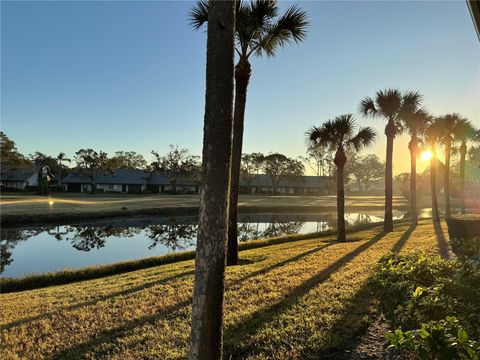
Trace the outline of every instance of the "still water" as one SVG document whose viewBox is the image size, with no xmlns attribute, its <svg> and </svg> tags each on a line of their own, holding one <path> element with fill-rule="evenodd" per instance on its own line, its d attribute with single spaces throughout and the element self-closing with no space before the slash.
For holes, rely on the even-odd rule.
<svg viewBox="0 0 480 360">
<path fill-rule="evenodd" d="M 21 277 L 28 274 L 48 272 L 71 268 L 78 268 L 90 265 L 107 264 L 121 261 L 161 255 L 195 248 L 198 218 L 190 216 L 174 217 L 134 218 L 97 221 L 59 226 L 49 226 L 8 229 L 2 229 L 0 247 L 0 273 L 5 277 Z M 318 232 L 334 229 L 336 219 L 335 214 L 326 213 L 322 214 L 261 214 L 239 215 L 239 241 L 246 241 L 289 234 Z M 345 218 L 349 226 L 361 223 L 381 222 L 382 213 L 348 213 Z M 404 214 L 400 212 L 394 212 L 394 219 L 402 218 Z"/>
</svg>

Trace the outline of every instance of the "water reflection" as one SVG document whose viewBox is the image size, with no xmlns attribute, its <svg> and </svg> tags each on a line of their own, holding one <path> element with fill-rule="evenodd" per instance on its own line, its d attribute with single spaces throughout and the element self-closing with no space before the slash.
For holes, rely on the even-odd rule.
<svg viewBox="0 0 480 360">
<path fill-rule="evenodd" d="M 169 252 L 194 249 L 198 227 L 198 217 L 179 217 L 114 219 L 109 221 L 96 221 L 85 224 L 73 224 L 61 226 L 40 227 L 24 229 L 2 229 L 0 248 L 0 272 L 6 276 L 18 276 L 31 272 L 55 271 L 67 267 L 76 267 L 113 262 L 165 254 Z M 238 236 L 240 241 L 249 241 L 261 238 L 275 237 L 287 234 L 318 232 L 335 229 L 336 223 L 335 214 L 251 214 L 239 216 Z M 380 215 L 357 213 L 346 214 L 347 225 L 382 221 Z M 398 213 L 396 217 L 401 217 L 403 213 Z"/>
</svg>

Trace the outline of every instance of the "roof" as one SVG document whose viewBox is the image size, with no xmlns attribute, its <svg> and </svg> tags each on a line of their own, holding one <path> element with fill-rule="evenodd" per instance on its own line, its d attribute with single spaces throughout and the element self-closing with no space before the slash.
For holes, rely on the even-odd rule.
<svg viewBox="0 0 480 360">
<path fill-rule="evenodd" d="M 283 177 L 279 182 L 278 186 L 289 186 L 294 187 L 313 188 L 317 188 L 325 185 L 325 183 L 329 182 L 334 178 L 329 176 L 296 176 L 294 177 Z M 273 185 L 272 176 L 265 174 L 256 174 L 252 176 L 252 181 L 247 183 L 245 175 L 240 175 L 240 186 L 257 186 L 272 187 Z"/>
<path fill-rule="evenodd" d="M 150 176 L 150 173 L 143 170 L 137 169 L 118 169 L 111 173 L 107 173 L 100 175 L 95 176 L 95 183 L 100 184 L 119 184 L 140 185 L 147 184 L 148 180 Z M 91 180 L 87 170 L 78 168 L 64 178 L 62 182 L 66 184 L 71 183 L 91 183 Z"/>
<path fill-rule="evenodd" d="M 32 165 L 23 168 L 11 170 L 9 169 L 3 169 L 0 176 L 2 181 L 26 181 L 38 173 L 41 169 L 45 167 L 40 165 Z"/>
<path fill-rule="evenodd" d="M 151 173 L 148 183 L 150 185 L 170 185 L 170 182 L 168 178 L 159 172 L 157 171 L 156 171 Z M 196 181 L 186 178 L 177 178 L 176 185 L 179 186 L 191 186 L 196 185 Z"/>
</svg>

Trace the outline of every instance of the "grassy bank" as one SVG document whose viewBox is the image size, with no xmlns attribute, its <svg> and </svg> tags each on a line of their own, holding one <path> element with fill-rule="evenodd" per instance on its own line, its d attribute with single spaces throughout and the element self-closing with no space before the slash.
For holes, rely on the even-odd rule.
<svg viewBox="0 0 480 360">
<path fill-rule="evenodd" d="M 185 252 L 174 253 L 161 256 L 151 257 L 135 260 L 125 261 L 106 265 L 92 266 L 86 267 L 79 269 L 72 269 L 40 274 L 34 274 L 21 278 L 0 278 L 0 293 L 6 293 L 34 289 L 49 286 L 65 284 L 79 281 L 95 279 L 107 276 L 168 264 L 186 260 L 190 260 L 195 258 L 195 251 L 183 251 Z M 244 242 L 239 244 L 239 249 L 244 250 L 258 248 L 266 246 L 300 240 L 331 236 L 336 231 L 330 230 L 321 233 L 299 234 L 288 235 L 259 240 Z M 378 226 L 377 224 L 372 223 L 370 224 L 360 224 L 348 230 L 349 233 Z"/>
<path fill-rule="evenodd" d="M 289 242 L 242 251 L 241 256 L 244 265 L 228 268 L 226 274 L 225 315 L 225 358 L 266 359 L 350 358 L 355 352 L 371 353 L 355 336 L 364 329 L 375 316 L 372 295 L 366 285 L 378 260 L 388 252 L 419 249 L 448 256 L 446 224 L 434 227 L 430 222 L 422 221 L 415 228 L 405 224 L 397 224 L 393 233 L 383 234 L 378 227 L 350 234 L 347 243 L 336 243 L 333 236 Z M 80 358 L 139 359 L 184 359 L 187 352 L 191 311 L 190 307 L 193 276 L 193 260 L 189 260 L 97 279 L 15 293 L 0 295 L 2 315 L 1 352 L 2 359 Z"/>
<path fill-rule="evenodd" d="M 1 211 L 0 221 L 3 226 L 32 223 L 58 223 L 91 219 L 124 216 L 152 215 L 161 216 L 190 215 L 198 214 L 199 200 L 198 195 L 119 195 L 57 194 L 49 196 L 6 195 L 2 194 L 0 199 Z M 336 211 L 336 196 L 264 196 L 242 195 L 239 200 L 239 211 L 243 213 L 252 213 L 267 212 L 278 213 L 301 212 L 319 212 Z M 347 211 L 376 211 L 383 212 L 384 201 L 383 197 L 367 196 L 354 196 L 346 198 Z M 406 199 L 399 197 L 394 198 L 394 208 L 403 210 L 406 206 Z"/>
</svg>

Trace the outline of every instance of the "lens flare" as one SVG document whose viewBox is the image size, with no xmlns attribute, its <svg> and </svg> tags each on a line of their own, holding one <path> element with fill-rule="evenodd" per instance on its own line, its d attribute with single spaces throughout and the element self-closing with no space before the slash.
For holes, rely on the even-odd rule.
<svg viewBox="0 0 480 360">
<path fill-rule="evenodd" d="M 420 154 L 421 160 L 425 161 L 429 161 L 431 159 L 432 155 L 432 154 L 431 150 L 424 150 L 426 151 L 422 151 L 421 156 Z"/>
</svg>

